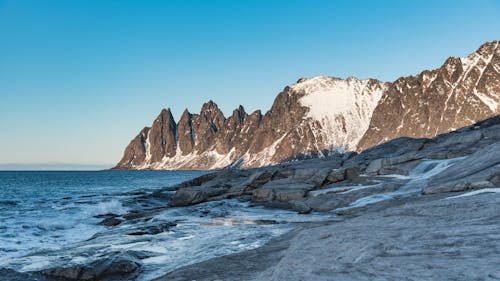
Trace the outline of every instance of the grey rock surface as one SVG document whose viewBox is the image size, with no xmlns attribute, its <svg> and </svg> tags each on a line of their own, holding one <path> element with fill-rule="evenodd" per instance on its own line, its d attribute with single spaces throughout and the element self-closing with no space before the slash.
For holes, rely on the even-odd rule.
<svg viewBox="0 0 500 281">
<path fill-rule="evenodd" d="M 267 206 L 296 210 L 300 212 L 317 211 L 329 211 L 339 208 L 344 208 L 365 197 L 390 192 L 399 192 L 408 181 L 426 174 L 426 178 L 419 181 L 419 185 L 412 192 L 422 192 L 426 194 L 494 187 L 500 183 L 499 161 L 500 125 L 500 117 L 495 117 L 461 129 L 429 139 L 399 138 L 371 148 L 359 154 L 337 155 L 319 159 L 313 159 L 248 170 L 226 170 L 209 174 L 180 185 L 170 201 L 170 206 L 184 206 L 228 198 L 237 198 L 263 204 Z M 390 197 L 404 195 L 393 193 Z M 448 168 L 447 159 L 452 165 Z M 435 160 L 434 164 L 425 164 L 430 162 Z M 436 166 L 445 165 L 442 169 Z"/>
<path fill-rule="evenodd" d="M 303 227 L 292 233 L 274 240 L 259 249 L 213 259 L 205 262 L 183 267 L 156 280 L 297 280 L 472 280 L 500 280 L 500 252 L 498 214 L 500 195 L 484 195 L 448 199 L 444 196 L 426 196 L 405 201 L 393 202 L 380 208 L 369 208 L 341 221 Z"/>
<path fill-rule="evenodd" d="M 41 272 L 48 280 L 87 280 L 91 281 L 98 280 L 120 280 L 127 279 L 129 280 L 134 279 L 141 265 L 139 261 L 134 256 L 127 254 L 120 254 L 112 257 L 96 261 L 89 265 L 80 265 L 68 267 L 58 267 L 46 269 Z"/>
<path fill-rule="evenodd" d="M 181 184 L 138 196 L 125 203 L 131 209 L 124 215 L 106 214 L 102 218 L 114 218 L 105 223 L 111 226 L 90 239 L 105 239 L 107 233 L 123 231 L 129 238 L 152 239 L 168 231 L 176 232 L 176 222 L 153 219 L 161 210 L 173 210 L 175 214 L 182 214 L 183 207 L 211 201 L 206 204 L 223 204 L 225 199 L 232 198 L 256 204 L 292 210 L 300 213 L 329 212 L 336 219 L 322 222 L 296 224 L 296 230 L 274 240 L 261 248 L 221 257 L 171 270 L 158 280 L 394 280 L 495 280 L 500 278 L 499 208 L 500 194 L 500 117 L 496 117 L 432 138 L 398 138 L 371 148 L 359 154 L 333 155 L 328 157 L 283 163 L 279 165 L 245 170 L 229 169 L 211 173 Z M 101 253 L 93 262 L 68 266 L 63 265 L 37 272 L 20 273 L 0 268 L 0 272 L 14 280 L 134 280 L 148 263 L 140 261 L 155 255 L 144 252 Z M 192 206 L 200 216 L 230 214 L 230 210 Z M 255 223 L 278 225 L 279 221 L 255 219 Z M 110 227 L 119 221 L 120 225 Z"/>
<path fill-rule="evenodd" d="M 500 225 L 494 223 L 498 218 L 498 207 L 500 196 L 485 195 L 457 199 L 427 198 L 392 207 L 376 212 L 365 212 L 357 217 L 328 225 L 304 230 L 295 236 L 277 265 L 257 274 L 253 280 L 442 280 L 494 280 L 499 277 L 500 245 L 497 241 Z"/>
<path fill-rule="evenodd" d="M 498 214 L 500 199 L 500 148 L 500 116 L 430 139 L 399 138 L 374 147 L 342 161 L 323 159 L 310 160 L 245 171 L 248 175 L 232 183 L 242 190 L 241 194 L 250 191 L 253 197 L 244 199 L 276 207 L 288 208 L 304 214 L 313 211 L 333 211 L 341 215 L 342 220 L 300 227 L 290 236 L 283 236 L 256 250 L 217 258 L 198 264 L 187 266 L 171 272 L 158 280 L 397 280 L 500 280 L 500 252 Z M 484 189 L 471 194 L 463 193 L 469 189 Z M 230 172 L 221 177 L 233 177 Z M 222 263 L 230 270 L 222 270 Z"/>
<path fill-rule="evenodd" d="M 500 142 L 497 142 L 479 150 L 437 175 L 429 179 L 429 185 L 423 189 L 423 194 L 428 194 L 455 191 L 461 191 L 469 189 L 484 188 L 493 187 L 493 183 L 489 182 L 492 177 L 500 171 Z"/>
</svg>

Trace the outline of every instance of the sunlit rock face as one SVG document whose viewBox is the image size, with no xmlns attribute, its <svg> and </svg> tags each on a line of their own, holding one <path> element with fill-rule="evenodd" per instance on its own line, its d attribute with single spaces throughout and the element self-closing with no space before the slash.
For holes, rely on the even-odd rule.
<svg viewBox="0 0 500 281">
<path fill-rule="evenodd" d="M 500 99 L 500 48 L 498 40 L 483 45 L 475 52 L 464 58 L 450 58 L 438 69 L 430 71 L 425 71 L 414 77 L 413 76 L 400 78 L 393 82 L 383 95 L 372 116 L 370 126 L 358 145 L 357 149 L 361 151 L 370 147 L 401 136 L 416 137 L 430 137 L 472 124 L 478 121 L 500 114 L 500 110 L 498 106 Z"/>
<path fill-rule="evenodd" d="M 464 58 L 449 58 L 439 69 L 422 71 L 418 76 L 402 77 L 391 83 L 370 79 L 361 80 L 351 77 L 346 79 L 324 76 L 302 78 L 279 93 L 269 111 L 263 114 L 258 110 L 249 115 L 241 105 L 227 118 L 212 100 L 204 104 L 199 114 L 193 114 L 185 110 L 177 123 L 168 108 L 163 110 L 150 127 L 146 127 L 128 145 L 121 160 L 115 169 L 220 169 L 231 165 L 245 168 L 270 165 L 297 159 L 326 156 L 339 151 L 360 151 L 389 140 L 403 136 L 416 137 L 432 137 L 499 114 L 500 88 L 500 50 L 498 40 L 483 45 L 475 52 Z"/>
</svg>

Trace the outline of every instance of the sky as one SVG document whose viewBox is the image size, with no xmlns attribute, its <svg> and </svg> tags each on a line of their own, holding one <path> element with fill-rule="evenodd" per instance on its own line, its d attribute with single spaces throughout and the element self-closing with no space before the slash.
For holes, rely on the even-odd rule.
<svg viewBox="0 0 500 281">
<path fill-rule="evenodd" d="M 22 165 L 43 164 L 72 164 L 109 167 L 118 162 L 127 144 L 144 126 L 149 126 L 162 109 L 170 107 L 177 121 L 185 107 L 197 114 L 203 103 L 211 99 L 228 115 L 241 103 L 249 113 L 259 108 L 266 112 L 280 91 L 300 78 L 321 75 L 341 77 L 375 78 L 385 81 L 392 81 L 401 76 L 414 75 L 425 69 L 438 68 L 448 56 L 464 56 L 474 51 L 485 42 L 500 39 L 500 1 L 477 0 L 471 1 L 450 0 L 360 1 L 282 0 L 214 1 L 126 1 L 0 0 L 0 164 L 5 168 L 12 164 Z"/>
</svg>

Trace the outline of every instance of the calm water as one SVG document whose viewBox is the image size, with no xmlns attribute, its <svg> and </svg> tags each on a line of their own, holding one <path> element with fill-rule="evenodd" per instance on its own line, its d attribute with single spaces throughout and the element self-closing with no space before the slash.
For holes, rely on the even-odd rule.
<svg viewBox="0 0 500 281">
<path fill-rule="evenodd" d="M 90 237 L 102 228 L 95 225 L 99 220 L 93 216 L 110 213 L 121 214 L 128 210 L 119 202 L 128 197 L 127 192 L 138 190 L 152 190 L 176 184 L 203 174 L 203 172 L 145 171 L 94 171 L 56 172 L 52 171 L 42 172 L 15 171 L 13 172 L 0 172 L 0 261 L 26 254 L 32 251 L 55 248 L 65 244 L 86 239 Z"/>
</svg>

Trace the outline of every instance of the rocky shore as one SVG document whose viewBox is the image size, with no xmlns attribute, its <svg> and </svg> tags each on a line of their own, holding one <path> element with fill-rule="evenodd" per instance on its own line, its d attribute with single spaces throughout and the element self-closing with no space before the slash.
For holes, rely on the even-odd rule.
<svg viewBox="0 0 500 281">
<path fill-rule="evenodd" d="M 273 241 L 261 248 L 238 254 L 218 258 L 178 269 L 156 280 L 278 280 L 500 280 L 500 252 L 498 214 L 500 195 L 483 194 L 465 197 L 449 198 L 449 194 L 440 194 L 405 200 L 397 200 L 377 206 L 370 207 L 346 218 L 340 222 L 304 226 Z"/>
<path fill-rule="evenodd" d="M 165 270 L 166 275 L 154 280 L 437 280 L 500 280 L 499 206 L 500 193 L 500 116 L 430 139 L 400 138 L 377 146 L 360 153 L 345 153 L 324 158 L 291 162 L 275 166 L 245 170 L 224 170 L 202 176 L 193 180 L 147 194 L 140 194 L 129 202 L 130 211 L 124 215 L 111 215 L 101 218 L 111 233 L 119 225 L 128 224 L 135 226 L 126 235 L 156 235 L 176 228 L 175 222 L 168 223 L 150 218 L 163 210 L 189 208 L 233 199 L 276 209 L 294 210 L 305 217 L 320 213 L 335 214 L 328 219 L 294 225 L 294 229 L 258 248 L 220 256 L 193 264 Z M 59 267 L 21 273 L 6 269 L 0 271 L 1 276 L 7 280 L 144 280 L 144 260 L 151 257 L 147 253 L 119 251 L 81 266 Z M 199 209 L 200 216 L 211 209 Z M 262 223 L 280 223 L 262 220 Z"/>
</svg>

